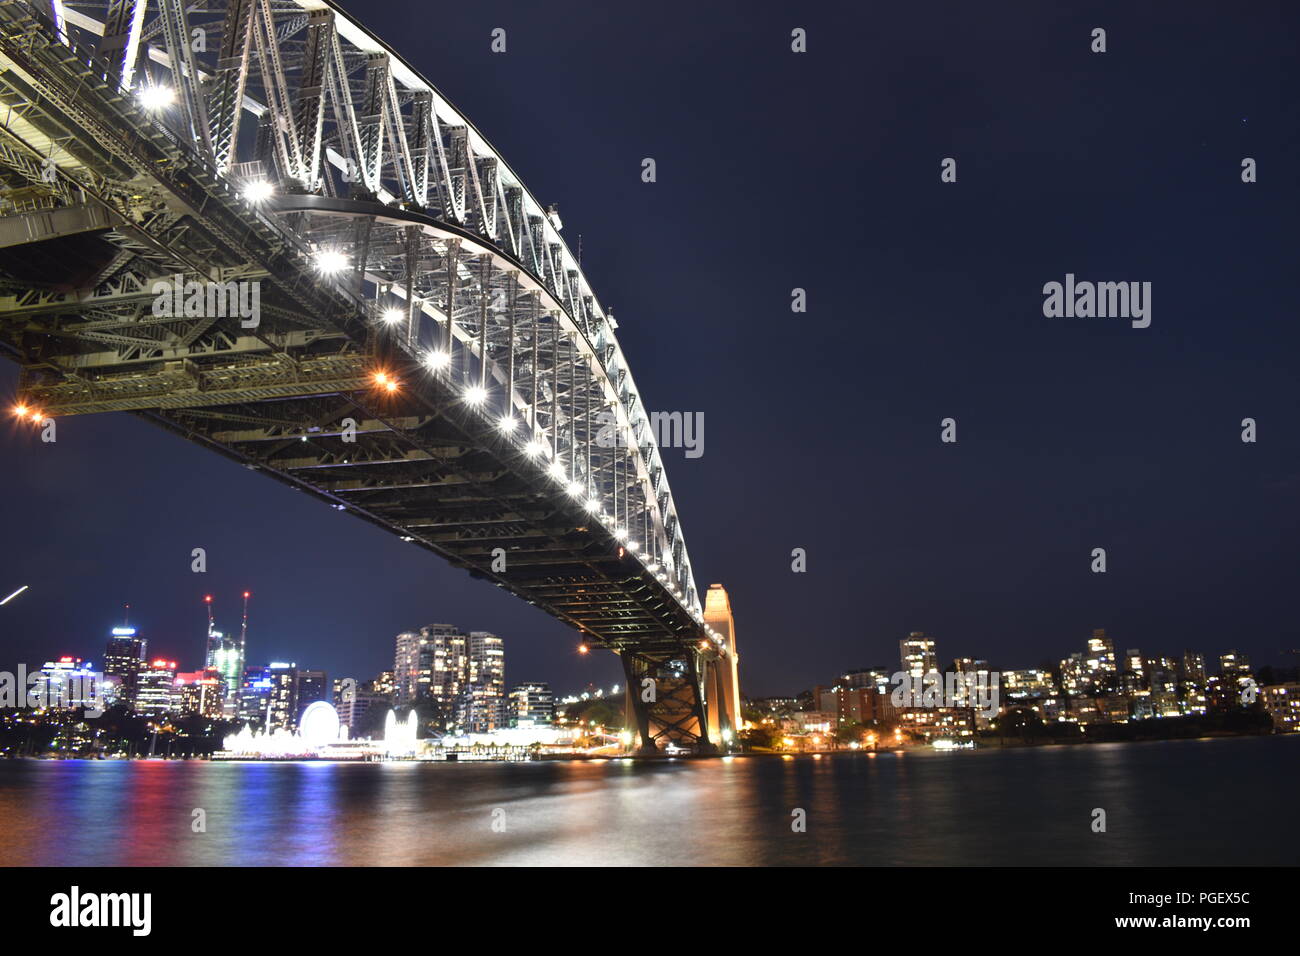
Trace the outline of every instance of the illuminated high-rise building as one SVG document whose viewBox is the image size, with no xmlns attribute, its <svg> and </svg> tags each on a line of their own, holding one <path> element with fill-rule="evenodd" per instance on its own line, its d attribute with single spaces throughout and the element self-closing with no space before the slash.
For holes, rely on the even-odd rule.
<svg viewBox="0 0 1300 956">
<path fill-rule="evenodd" d="M 1172 693 L 1177 690 L 1179 674 L 1179 664 L 1177 660 L 1171 657 L 1161 656 L 1147 659 L 1145 663 L 1149 689 L 1154 693 Z"/>
<path fill-rule="evenodd" d="M 257 731 L 268 732 L 270 725 L 271 703 L 275 686 L 270 667 L 245 667 L 240 683 L 236 700 L 235 716 Z"/>
<path fill-rule="evenodd" d="M 432 723 L 443 728 L 449 728 L 459 722 L 465 681 L 469 669 L 468 652 L 468 636 L 452 625 L 430 624 L 413 631 L 403 632 L 397 636 L 393 685 L 393 701 L 395 706 L 402 707 L 425 703 L 430 705 Z"/>
<path fill-rule="evenodd" d="M 40 671 L 33 689 L 42 705 L 54 709 L 66 709 L 98 706 L 102 696 L 102 689 L 99 685 L 101 674 L 93 670 L 93 664 L 66 654 L 55 661 L 46 662 Z"/>
<path fill-rule="evenodd" d="M 1203 688 L 1206 684 L 1207 675 L 1204 655 L 1190 651 L 1185 651 L 1182 660 L 1182 678 L 1184 683 Z"/>
<path fill-rule="evenodd" d="M 1148 688 L 1148 674 L 1146 662 L 1139 649 L 1127 649 L 1123 657 L 1117 687 L 1120 693 L 1127 696 L 1134 696 Z"/>
<path fill-rule="evenodd" d="M 212 718 L 222 717 L 224 710 L 224 684 L 214 672 L 202 670 L 192 672 L 176 673 L 175 685 L 179 695 L 179 707 L 182 714 L 195 714 Z"/>
<path fill-rule="evenodd" d="M 249 592 L 244 592 L 243 618 L 238 638 L 217 630 L 214 621 L 211 595 L 205 596 L 208 618 L 208 626 L 205 661 L 205 669 L 214 671 L 223 682 L 227 714 L 232 716 L 239 711 L 238 702 L 245 674 Z"/>
<path fill-rule="evenodd" d="M 1001 690 L 1008 697 L 1017 699 L 1028 698 L 1035 699 L 1053 696 L 1057 692 L 1049 672 L 1041 669 L 1022 669 L 1001 672 L 1000 678 Z"/>
<path fill-rule="evenodd" d="M 267 724 L 269 730 L 282 729 L 291 731 L 297 728 L 298 709 L 297 704 L 298 671 L 296 663 L 272 662 L 267 668 L 272 686 L 268 703 L 269 710 Z"/>
<path fill-rule="evenodd" d="M 180 694 L 176 684 L 176 662 L 163 659 L 155 659 L 144 666 L 139 674 L 137 686 L 135 712 L 143 716 L 160 717 L 178 712 L 180 708 Z"/>
<path fill-rule="evenodd" d="M 1113 641 L 1106 636 L 1105 629 L 1095 629 L 1087 644 L 1087 653 L 1084 661 L 1089 675 L 1095 682 L 1118 673 Z"/>
<path fill-rule="evenodd" d="M 1233 649 L 1222 654 L 1220 658 L 1221 672 L 1227 680 L 1235 682 L 1251 677 L 1252 672 L 1248 656 Z"/>
<path fill-rule="evenodd" d="M 470 632 L 465 677 L 462 692 L 462 709 L 458 722 L 463 730 L 472 733 L 487 733 L 506 727 L 504 641 L 499 637 L 488 632 Z"/>
<path fill-rule="evenodd" d="M 1259 699 L 1263 708 L 1272 717 L 1274 730 L 1278 733 L 1289 733 L 1300 732 L 1300 681 L 1266 686 L 1262 688 Z"/>
<path fill-rule="evenodd" d="M 1090 687 L 1090 678 L 1082 652 L 1075 652 L 1068 658 L 1061 661 L 1059 667 L 1060 680 L 1062 692 L 1068 695 L 1076 696 L 1085 692 Z"/>
<path fill-rule="evenodd" d="M 937 671 L 937 659 L 934 640 L 925 636 L 924 632 L 910 632 L 909 637 L 900 641 L 901 669 L 915 679 L 923 678 L 928 673 Z"/>
<path fill-rule="evenodd" d="M 554 721 L 554 696 L 548 684 L 535 682 L 516 685 L 509 693 L 509 721 L 511 726 L 522 728 L 548 726 Z"/>
<path fill-rule="evenodd" d="M 104 675 L 118 679 L 118 688 L 116 702 L 134 711 L 138 680 L 146 654 L 146 641 L 138 636 L 136 628 L 124 624 L 113 628 L 107 644 L 104 662 Z"/>
<path fill-rule="evenodd" d="M 419 706 L 428 721 L 439 729 L 472 732 L 487 732 L 505 727 L 507 722 L 503 640 L 486 632 L 472 632 L 468 635 L 452 625 L 432 624 L 396 635 L 393 705 L 399 708 Z"/>
<path fill-rule="evenodd" d="M 991 687 L 991 671 L 988 661 L 981 659 L 957 658 L 952 661 L 951 672 L 961 676 L 961 680 L 953 682 L 954 697 L 953 706 L 968 707 L 973 705 L 972 694 L 972 685 L 967 681 L 974 681 L 974 687 Z"/>
</svg>

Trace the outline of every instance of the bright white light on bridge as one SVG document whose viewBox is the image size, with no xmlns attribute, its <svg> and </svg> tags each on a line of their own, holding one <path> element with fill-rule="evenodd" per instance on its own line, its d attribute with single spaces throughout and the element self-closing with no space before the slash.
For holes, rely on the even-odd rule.
<svg viewBox="0 0 1300 956">
<path fill-rule="evenodd" d="M 588 512 L 595 513 L 599 511 L 600 507 L 600 500 L 593 498 L 586 503 L 586 508 Z"/>
<path fill-rule="evenodd" d="M 639 546 L 638 541 L 632 540 L 626 543 L 627 551 L 634 552 L 638 550 Z"/>
<path fill-rule="evenodd" d="M 552 477 L 561 480 L 565 478 L 565 469 L 562 462 L 556 460 L 550 465 L 549 472 Z"/>
<path fill-rule="evenodd" d="M 474 385 L 465 390 L 464 397 L 467 402 L 473 405 L 480 405 L 487 400 L 487 392 L 482 386 Z"/>
<path fill-rule="evenodd" d="M 529 455 L 534 457 L 542 453 L 544 445 L 536 440 L 531 440 L 525 447 L 525 452 Z"/>
<path fill-rule="evenodd" d="M 387 324 L 394 325 L 400 322 L 406 318 L 406 314 L 403 310 L 396 308 L 391 308 L 384 311 L 381 316 L 383 321 Z"/>
<path fill-rule="evenodd" d="M 516 429 L 518 424 L 517 420 L 511 415 L 505 415 L 498 421 L 498 428 L 504 433 L 508 435 L 513 433 Z"/>
<path fill-rule="evenodd" d="M 261 203 L 270 198 L 274 193 L 274 186 L 267 180 L 255 180 L 246 184 L 242 192 L 243 198 L 250 203 Z"/>
<path fill-rule="evenodd" d="M 175 102 L 175 92 L 171 87 L 164 85 L 156 85 L 150 84 L 142 87 L 138 95 L 139 102 L 144 108 L 153 111 L 159 110 L 171 105 Z"/>
<path fill-rule="evenodd" d="M 424 364 L 431 370 L 435 371 L 444 368 L 449 363 L 450 359 L 449 355 L 445 352 L 441 351 L 429 351 L 424 358 Z"/>
<path fill-rule="evenodd" d="M 581 483 L 574 481 L 569 484 L 568 489 L 569 494 L 574 497 L 580 496 L 583 492 L 583 487 Z"/>
<path fill-rule="evenodd" d="M 30 588 L 28 585 L 23 585 L 22 587 L 10 594 L 2 600 L 0 600 L 0 607 L 8 603 L 14 598 Z"/>
<path fill-rule="evenodd" d="M 347 257 L 341 251 L 330 249 L 322 249 L 315 254 L 315 266 L 322 273 L 328 275 L 336 274 L 348 268 L 349 264 Z"/>
</svg>

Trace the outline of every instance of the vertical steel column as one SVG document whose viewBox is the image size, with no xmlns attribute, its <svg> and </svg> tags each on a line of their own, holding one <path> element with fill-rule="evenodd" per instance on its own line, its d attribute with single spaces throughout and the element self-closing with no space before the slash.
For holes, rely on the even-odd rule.
<svg viewBox="0 0 1300 956">
<path fill-rule="evenodd" d="M 444 340 L 444 346 L 448 381 L 454 381 L 454 318 L 458 277 L 458 262 L 459 240 L 453 239 L 447 242 L 446 251 L 448 276 L 447 285 L 446 322 Z"/>
<path fill-rule="evenodd" d="M 508 358 L 507 381 L 505 405 L 505 413 L 513 422 L 515 378 L 515 356 L 516 316 L 518 283 L 517 272 L 512 271 L 507 274 L 507 279 L 510 288 L 508 324 Z"/>
<path fill-rule="evenodd" d="M 480 356 L 478 385 L 482 390 L 487 388 L 487 329 L 488 299 L 490 292 L 491 256 L 486 253 L 483 257 L 483 267 L 480 282 L 480 313 L 479 346 Z"/>
<path fill-rule="evenodd" d="M 537 410 L 539 390 L 539 336 L 540 314 L 540 293 L 533 295 L 532 302 L 532 358 L 531 381 L 531 399 L 529 407 L 530 440 L 536 442 L 538 426 L 537 419 Z"/>
<path fill-rule="evenodd" d="M 405 228 L 405 257 L 407 305 L 407 327 L 406 342 L 408 350 L 413 349 L 417 314 L 416 301 L 416 277 L 417 273 L 420 230 L 418 226 L 411 225 Z"/>
</svg>

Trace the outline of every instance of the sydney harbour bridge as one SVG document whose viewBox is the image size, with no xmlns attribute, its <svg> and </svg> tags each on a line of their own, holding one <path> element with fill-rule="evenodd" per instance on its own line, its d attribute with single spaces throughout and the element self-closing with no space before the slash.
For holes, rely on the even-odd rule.
<svg viewBox="0 0 1300 956">
<path fill-rule="evenodd" d="M 367 520 L 536 605 L 579 631 L 584 646 L 608 648 L 623 659 L 629 706 L 643 749 L 666 743 L 708 752 L 732 737 L 740 719 L 733 625 L 725 590 L 698 591 L 655 431 L 607 312 L 563 239 L 557 210 L 542 206 L 475 126 L 382 40 L 326 0 L 0 0 L 0 350 L 21 367 L 14 414 L 36 429 L 64 416 L 123 410 Z"/>
</svg>

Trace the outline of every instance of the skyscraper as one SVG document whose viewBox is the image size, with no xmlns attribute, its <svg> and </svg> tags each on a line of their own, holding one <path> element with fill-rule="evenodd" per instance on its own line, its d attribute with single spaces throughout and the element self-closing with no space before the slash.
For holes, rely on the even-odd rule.
<svg viewBox="0 0 1300 956">
<path fill-rule="evenodd" d="M 1117 673 L 1117 667 L 1113 641 L 1106 636 L 1105 629 L 1095 629 L 1087 645 L 1086 666 L 1090 676 L 1094 681 L 1098 682 Z"/>
<path fill-rule="evenodd" d="M 902 670 L 914 678 L 918 679 L 933 671 L 937 671 L 937 659 L 934 640 L 925 636 L 924 632 L 911 632 L 908 637 L 900 642 L 900 654 Z"/>
<path fill-rule="evenodd" d="M 1250 677 L 1252 672 L 1248 656 L 1232 649 L 1221 655 L 1220 660 L 1221 672 L 1226 679 L 1237 681 Z"/>
<path fill-rule="evenodd" d="M 421 706 L 433 724 L 445 730 L 456 729 L 468 732 L 488 732 L 506 726 L 507 718 L 504 673 L 504 650 L 502 638 L 486 632 L 472 632 L 468 635 L 451 625 L 434 624 L 397 634 L 394 673 L 394 707 Z"/>
<path fill-rule="evenodd" d="M 275 685 L 270 667 L 246 667 L 238 686 L 236 701 L 235 715 L 256 731 L 268 731 L 272 696 Z"/>
<path fill-rule="evenodd" d="M 208 615 L 208 625 L 205 660 L 205 669 L 214 671 L 224 684 L 224 695 L 227 702 L 226 710 L 232 715 L 238 711 L 238 701 L 243 682 L 245 666 L 249 592 L 244 592 L 244 608 L 240 635 L 237 639 L 216 629 L 212 609 L 212 597 L 208 594 L 204 599 Z"/>
<path fill-rule="evenodd" d="M 223 715 L 224 703 L 223 686 L 221 680 L 210 671 L 196 671 L 176 674 L 175 685 L 179 693 L 181 713 L 196 714 L 217 719 Z"/>
<path fill-rule="evenodd" d="M 503 640 L 490 632 L 470 632 L 466 674 L 462 694 L 462 711 L 458 721 L 463 730 L 474 733 L 485 733 L 501 729 L 506 725 L 505 704 L 505 672 Z"/>
<path fill-rule="evenodd" d="M 1084 693 L 1089 687 L 1089 680 L 1083 652 L 1074 652 L 1067 658 L 1061 661 L 1059 667 L 1059 674 L 1062 692 L 1072 696 Z"/>
<path fill-rule="evenodd" d="M 1182 677 L 1185 683 L 1199 687 L 1204 687 L 1206 683 L 1205 655 L 1188 650 L 1183 653 L 1182 670 Z"/>
<path fill-rule="evenodd" d="M 267 723 L 268 730 L 283 729 L 292 731 L 297 725 L 298 707 L 297 702 L 298 672 L 296 663 L 272 662 L 267 668 L 272 686 L 269 697 L 269 711 Z"/>
<path fill-rule="evenodd" d="M 93 664 L 66 654 L 55 661 L 46 662 L 39 673 L 35 688 L 38 699 L 46 706 L 53 709 L 60 709 L 97 706 L 103 689 L 97 686 L 101 675 L 93 670 Z"/>
<path fill-rule="evenodd" d="M 162 717 L 179 711 L 180 693 L 176 685 L 176 662 L 162 659 L 157 659 L 144 666 L 138 676 L 135 712 L 145 716 Z"/>
<path fill-rule="evenodd" d="M 124 625 L 112 629 L 106 648 L 104 672 L 107 677 L 115 677 L 120 681 L 117 701 L 131 711 L 135 709 L 138 681 L 146 650 L 146 641 L 138 636 L 136 628 Z"/>
<path fill-rule="evenodd" d="M 454 626 L 443 624 L 430 624 L 413 631 L 406 631 L 397 635 L 394 674 L 394 705 L 399 707 L 427 703 L 431 705 L 433 722 L 445 729 L 460 720 L 463 690 L 469 667 L 466 635 Z"/>
</svg>

